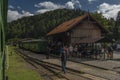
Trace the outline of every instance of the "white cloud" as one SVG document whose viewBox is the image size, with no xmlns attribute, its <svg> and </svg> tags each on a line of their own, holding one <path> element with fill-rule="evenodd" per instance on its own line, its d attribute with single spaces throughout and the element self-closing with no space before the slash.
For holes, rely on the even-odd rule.
<svg viewBox="0 0 120 80">
<path fill-rule="evenodd" d="M 56 10 L 54 9 L 64 8 L 64 6 L 62 5 L 56 4 L 52 2 L 48 1 L 44 2 L 42 2 L 34 5 L 35 7 L 40 8 L 37 12 L 36 10 L 36 13 L 43 13 L 47 11 Z"/>
<path fill-rule="evenodd" d="M 8 7 L 9 9 L 13 9 L 15 8 L 11 5 L 9 5 Z"/>
<path fill-rule="evenodd" d="M 32 16 L 35 15 L 31 13 L 26 11 L 22 10 L 22 17 L 27 16 Z"/>
<path fill-rule="evenodd" d="M 89 3 L 93 3 L 91 2 L 96 1 L 98 0 L 88 0 Z"/>
<path fill-rule="evenodd" d="M 53 9 L 39 9 L 41 10 L 37 10 L 36 13 L 44 13 L 48 11 L 51 11 Z"/>
<path fill-rule="evenodd" d="M 62 5 L 56 4 L 52 2 L 48 1 L 44 2 L 42 2 L 38 4 L 35 4 L 35 7 L 41 8 L 52 9 L 64 8 L 64 6 Z"/>
<path fill-rule="evenodd" d="M 107 3 L 104 3 L 99 6 L 98 7 L 98 12 L 102 13 L 104 17 L 108 18 L 112 18 L 116 19 L 116 17 L 119 10 L 120 12 L 120 4 L 115 4 L 111 5 Z"/>
<path fill-rule="evenodd" d="M 79 0 L 71 0 L 74 5 L 75 10 L 76 9 L 80 9 L 81 7 Z"/>
<path fill-rule="evenodd" d="M 80 9 L 81 7 L 80 2 L 77 0 L 70 0 L 72 1 L 68 1 L 65 5 L 67 9 Z"/>
<path fill-rule="evenodd" d="M 14 20 L 18 20 L 16 19 L 21 18 L 27 16 L 32 16 L 34 15 L 29 12 L 25 11 L 23 12 L 25 13 L 21 12 L 23 13 L 19 13 L 19 12 L 15 10 L 10 10 L 9 8 L 8 13 L 8 22 L 10 22 Z"/>
<path fill-rule="evenodd" d="M 81 7 L 79 0 L 70 0 L 72 1 L 67 1 L 69 2 L 65 3 L 65 5 L 56 4 L 50 1 L 41 2 L 37 4 L 36 4 L 33 6 L 38 8 L 38 10 L 34 13 L 36 14 L 37 12 L 37 14 L 40 13 L 45 13 L 45 12 L 57 9 L 65 8 L 70 9 L 76 9 Z M 14 20 L 18 20 L 16 19 L 21 18 L 25 16 L 33 16 L 34 14 L 32 14 L 29 12 L 22 10 L 22 8 L 18 6 L 17 5 L 17 10 L 15 10 L 15 8 L 12 6 L 10 4 L 8 12 L 8 22 L 10 22 Z M 14 10 L 12 9 L 14 8 Z"/>
<path fill-rule="evenodd" d="M 17 13 L 19 12 L 17 11 L 8 10 L 8 22 L 11 22 L 12 20 L 16 20 L 21 17 L 21 14 Z"/>
<path fill-rule="evenodd" d="M 8 20 L 7 21 L 10 22 L 14 20 L 17 20 L 18 18 L 21 18 L 26 16 L 33 16 L 34 15 L 29 12 L 23 10 L 21 11 L 21 7 L 20 6 L 18 6 L 16 8 L 11 5 L 8 6 Z M 17 10 L 15 10 L 17 8 Z M 21 13 L 20 13 L 21 12 Z"/>
<path fill-rule="evenodd" d="M 70 0 L 72 1 L 67 1 L 69 2 L 65 3 L 65 5 L 56 4 L 50 1 L 41 2 L 37 4 L 33 5 L 38 8 L 40 8 L 35 12 L 38 13 L 42 13 L 53 10 L 63 8 L 72 9 L 76 9 L 81 7 L 80 2 L 77 0 Z"/>
<path fill-rule="evenodd" d="M 70 9 L 74 9 L 74 4 L 70 1 L 66 3 L 66 8 Z"/>
</svg>

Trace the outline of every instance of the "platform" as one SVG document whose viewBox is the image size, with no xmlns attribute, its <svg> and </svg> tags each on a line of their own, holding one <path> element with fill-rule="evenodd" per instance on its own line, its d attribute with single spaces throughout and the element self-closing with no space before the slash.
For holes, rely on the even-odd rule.
<svg viewBox="0 0 120 80">
<path fill-rule="evenodd" d="M 72 69 L 78 71 L 80 71 L 93 75 L 103 78 L 104 78 L 108 80 L 120 80 L 120 74 L 118 73 L 119 71 L 119 69 L 118 69 L 120 65 L 119 56 L 120 56 L 119 52 L 115 53 L 114 54 L 114 59 L 112 60 L 92 60 L 88 59 L 84 60 L 86 59 L 74 58 L 70 58 L 69 62 L 68 60 L 67 63 L 67 68 Z M 34 54 L 33 56 L 33 53 L 28 51 L 28 52 L 25 53 L 30 55 L 28 56 L 31 56 L 44 61 L 45 62 L 51 63 L 56 65 L 61 66 L 61 60 L 58 58 L 57 58 L 50 57 L 50 59 L 45 59 L 47 58 L 43 55 L 39 54 Z M 102 80 L 100 79 L 99 79 L 97 80 Z"/>
</svg>

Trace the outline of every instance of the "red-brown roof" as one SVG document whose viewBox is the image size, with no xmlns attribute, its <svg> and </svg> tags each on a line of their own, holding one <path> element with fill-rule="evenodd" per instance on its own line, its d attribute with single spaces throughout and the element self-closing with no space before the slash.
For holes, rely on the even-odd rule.
<svg viewBox="0 0 120 80">
<path fill-rule="evenodd" d="M 89 16 L 91 18 L 95 21 L 97 21 L 95 22 L 99 25 L 100 29 L 105 30 L 103 31 L 108 32 L 100 23 L 91 16 L 89 15 L 91 14 L 86 14 L 82 16 L 80 16 L 71 20 L 67 21 L 63 23 L 57 27 L 55 28 L 46 35 L 48 36 L 60 33 L 65 32 L 69 30 L 74 27 L 77 23 L 81 22 L 81 21 Z"/>
</svg>

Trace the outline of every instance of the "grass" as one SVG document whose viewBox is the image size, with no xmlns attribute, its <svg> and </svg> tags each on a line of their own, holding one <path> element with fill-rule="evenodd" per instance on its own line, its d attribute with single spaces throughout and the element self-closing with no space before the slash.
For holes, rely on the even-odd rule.
<svg viewBox="0 0 120 80">
<path fill-rule="evenodd" d="M 10 54 L 11 52 L 12 51 L 12 55 L 9 56 L 9 67 L 7 71 L 6 69 L 6 73 L 8 77 L 8 80 L 44 80 L 42 78 L 35 70 L 31 69 L 29 65 L 19 56 L 12 50 L 11 49 L 11 51 L 9 51 Z M 10 48 L 13 49 L 13 48 L 14 47 Z"/>
</svg>

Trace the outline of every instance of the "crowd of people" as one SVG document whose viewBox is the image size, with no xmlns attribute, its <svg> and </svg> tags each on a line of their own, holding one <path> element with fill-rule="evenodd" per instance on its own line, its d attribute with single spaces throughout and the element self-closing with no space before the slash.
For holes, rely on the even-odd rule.
<svg viewBox="0 0 120 80">
<path fill-rule="evenodd" d="M 49 51 L 48 49 L 49 53 L 58 54 L 62 53 L 61 52 L 61 48 L 63 48 L 63 50 L 62 51 L 66 54 L 67 58 L 77 57 L 75 58 L 79 57 L 77 58 L 88 57 L 96 59 L 102 59 L 100 58 L 105 59 L 113 59 L 113 53 L 114 49 L 112 45 L 108 44 L 109 45 L 94 44 L 77 44 L 73 45 L 55 45 L 54 47 L 50 47 L 49 45 Z"/>
<path fill-rule="evenodd" d="M 93 46 L 85 45 L 77 44 L 73 46 L 72 45 L 66 46 L 68 45 L 62 46 L 64 48 L 64 52 L 67 56 L 67 58 L 74 57 L 79 57 L 80 58 L 85 57 L 89 57 L 97 59 L 99 58 L 99 59 L 103 58 L 101 59 L 107 59 L 105 58 L 109 59 L 113 59 L 113 50 L 114 50 L 112 46 L 112 45 L 107 46 L 95 45 L 94 46 L 92 45 Z"/>
<path fill-rule="evenodd" d="M 61 60 L 62 64 L 61 62 L 62 68 L 62 69 L 64 72 L 65 74 L 66 70 L 65 72 L 66 68 L 65 70 L 66 64 L 66 62 L 68 58 L 86 58 L 84 57 L 88 58 L 88 57 L 90 58 L 103 60 L 108 59 L 113 59 L 113 50 L 114 52 L 113 46 L 109 44 L 105 45 L 97 44 L 82 44 L 68 45 L 58 44 L 60 45 L 55 44 L 54 46 L 50 46 L 49 44 L 48 50 L 48 54 L 51 53 L 56 54 L 54 53 L 60 54 Z"/>
</svg>

